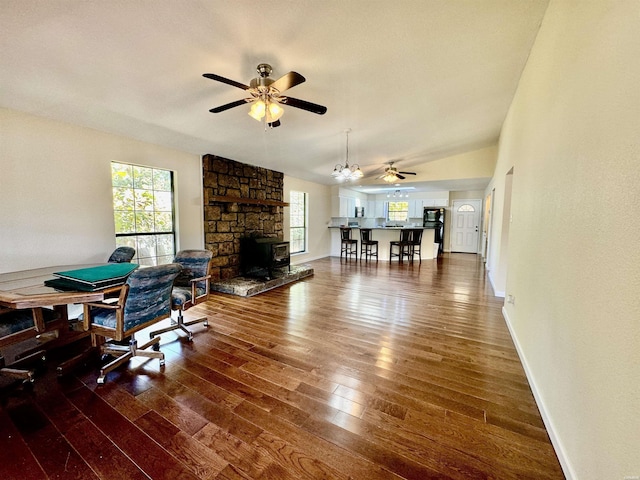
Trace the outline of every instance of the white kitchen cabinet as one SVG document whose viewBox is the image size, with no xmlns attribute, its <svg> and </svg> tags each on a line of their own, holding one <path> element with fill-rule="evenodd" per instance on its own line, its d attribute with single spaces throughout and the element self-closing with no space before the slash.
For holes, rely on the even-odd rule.
<svg viewBox="0 0 640 480">
<path fill-rule="evenodd" d="M 408 218 L 422 218 L 423 210 L 423 199 L 413 199 L 408 201 Z"/>
<path fill-rule="evenodd" d="M 351 197 L 340 196 L 338 199 L 338 217 L 355 217 L 355 207 L 356 205 L 355 198 Z"/>
</svg>

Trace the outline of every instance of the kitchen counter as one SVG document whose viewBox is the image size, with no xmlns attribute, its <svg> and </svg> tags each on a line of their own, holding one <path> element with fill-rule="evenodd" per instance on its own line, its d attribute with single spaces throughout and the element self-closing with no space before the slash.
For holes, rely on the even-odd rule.
<svg viewBox="0 0 640 480">
<path fill-rule="evenodd" d="M 434 258 L 434 227 L 371 227 L 372 233 L 372 240 L 378 240 L 379 253 L 378 257 L 379 261 L 389 261 L 390 242 L 399 240 L 401 230 L 406 229 L 423 229 L 421 248 L 421 260 L 428 260 Z M 331 256 L 339 257 L 341 244 L 340 227 L 336 226 L 331 226 Z M 352 234 L 351 238 L 358 240 L 358 258 L 360 258 L 360 236 L 359 232 L 360 228 L 370 228 L 368 227 L 348 227 L 352 229 Z M 394 263 L 398 260 L 394 257 Z"/>
<path fill-rule="evenodd" d="M 390 230 L 413 229 L 434 229 L 440 227 L 432 226 L 421 226 L 411 227 L 407 226 L 403 227 L 384 227 L 380 226 L 374 227 L 367 227 L 354 226 L 350 227 L 345 228 L 359 229 L 364 228 L 362 229 L 383 230 Z M 339 226 L 329 226 L 328 228 L 335 229 L 344 228 Z"/>
</svg>

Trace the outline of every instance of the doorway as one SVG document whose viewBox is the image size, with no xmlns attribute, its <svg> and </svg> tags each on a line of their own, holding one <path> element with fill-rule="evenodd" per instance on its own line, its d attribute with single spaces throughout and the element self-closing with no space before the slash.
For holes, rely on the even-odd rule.
<svg viewBox="0 0 640 480">
<path fill-rule="evenodd" d="M 453 200 L 451 231 L 451 251 L 465 253 L 478 253 L 479 243 L 479 229 L 482 207 L 482 199 L 474 200 Z"/>
</svg>

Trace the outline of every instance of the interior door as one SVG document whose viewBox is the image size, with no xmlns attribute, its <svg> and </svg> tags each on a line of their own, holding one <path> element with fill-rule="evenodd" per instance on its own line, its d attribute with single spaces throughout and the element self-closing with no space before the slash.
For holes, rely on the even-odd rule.
<svg viewBox="0 0 640 480">
<path fill-rule="evenodd" d="M 479 244 L 479 232 L 482 200 L 454 200 L 452 209 L 451 236 L 451 252 L 473 253 L 477 253 Z"/>
</svg>

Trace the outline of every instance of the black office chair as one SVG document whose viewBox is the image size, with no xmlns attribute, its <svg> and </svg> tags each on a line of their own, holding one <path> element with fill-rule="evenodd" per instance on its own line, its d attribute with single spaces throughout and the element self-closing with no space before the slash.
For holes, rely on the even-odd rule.
<svg viewBox="0 0 640 480">
<path fill-rule="evenodd" d="M 188 341 L 192 341 L 192 332 L 185 327 L 202 322 L 204 327 L 208 327 L 208 317 L 202 317 L 186 322 L 184 321 L 183 312 L 191 307 L 207 300 L 210 292 L 210 272 L 212 252 L 208 250 L 182 250 L 177 253 L 173 261 L 182 266 L 182 271 L 176 279 L 172 292 L 172 310 L 178 310 L 177 320 L 171 320 L 171 326 L 149 333 L 151 338 L 166 332 L 179 329 L 188 334 Z M 159 348 L 157 343 L 153 349 Z"/>
<path fill-rule="evenodd" d="M 84 304 L 83 322 L 85 330 L 91 330 L 92 346 L 99 347 L 104 355 L 118 356 L 115 359 L 102 367 L 97 381 L 100 385 L 105 382 L 107 373 L 113 370 L 135 356 L 141 356 L 160 359 L 160 366 L 164 365 L 164 353 L 157 351 L 150 351 L 145 349 L 159 343 L 160 338 L 155 338 L 139 347 L 134 335 L 138 331 L 171 316 L 171 293 L 174 281 L 182 269 L 181 265 L 174 263 L 135 270 L 128 278 L 126 283 L 121 288 L 117 303 L 98 302 Z M 128 338 L 128 345 L 117 344 Z"/>
<path fill-rule="evenodd" d="M 364 256 L 366 262 L 367 261 L 374 256 L 378 262 L 378 241 L 372 239 L 372 229 L 360 229 L 361 242 L 360 259 L 361 261 Z"/>
<path fill-rule="evenodd" d="M 121 246 L 116 248 L 109 258 L 107 263 L 128 263 L 132 260 L 135 255 L 135 249 L 131 247 L 127 246 Z"/>
<path fill-rule="evenodd" d="M 348 255 L 353 255 L 357 258 L 357 251 L 358 247 L 357 245 L 358 241 L 351 238 L 351 228 L 345 227 L 340 227 L 341 235 L 341 247 L 340 258 L 342 259 L 343 252 L 346 260 L 348 257 Z"/>
<path fill-rule="evenodd" d="M 400 237 L 398 241 L 391 241 L 389 251 L 389 261 L 391 261 L 393 257 L 398 257 L 399 262 L 402 263 L 404 256 L 408 259 L 412 258 L 411 253 L 411 229 L 400 229 Z M 394 246 L 398 249 L 396 254 L 394 252 Z"/>
<path fill-rule="evenodd" d="M 422 239 L 423 229 L 411 229 L 410 250 L 411 260 L 413 263 L 414 256 L 418 254 L 419 262 L 421 264 L 421 243 Z"/>
</svg>

